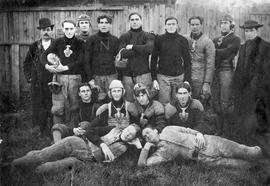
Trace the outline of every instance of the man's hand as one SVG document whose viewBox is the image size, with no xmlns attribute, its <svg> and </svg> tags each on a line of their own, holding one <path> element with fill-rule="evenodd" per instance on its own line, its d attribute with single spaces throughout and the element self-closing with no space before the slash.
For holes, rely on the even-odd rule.
<svg viewBox="0 0 270 186">
<path fill-rule="evenodd" d="M 93 79 L 88 82 L 91 87 L 95 87 L 95 80 Z"/>
<path fill-rule="evenodd" d="M 157 90 L 160 90 L 159 85 L 156 79 L 155 81 L 154 79 L 153 84 L 153 88 Z"/>
<path fill-rule="evenodd" d="M 204 149 L 205 145 L 205 141 L 204 137 L 202 133 L 197 133 L 196 138 L 195 139 L 197 144 L 200 149 Z"/>
<path fill-rule="evenodd" d="M 57 73 L 56 67 L 55 69 L 53 65 L 50 65 L 46 64 L 45 67 L 45 69 L 52 73 Z"/>
<path fill-rule="evenodd" d="M 203 83 L 202 89 L 202 93 L 205 97 L 209 97 L 211 95 L 211 91 L 210 84 L 208 83 Z"/>
<path fill-rule="evenodd" d="M 83 129 L 79 127 L 78 128 L 74 128 L 73 131 L 73 133 L 77 136 L 85 134 L 86 131 Z"/>
<path fill-rule="evenodd" d="M 105 143 L 101 143 L 100 146 L 105 156 L 105 161 L 109 162 L 107 161 L 112 161 L 116 158 L 115 157 L 109 148 Z"/>
<path fill-rule="evenodd" d="M 131 50 L 133 47 L 134 46 L 130 44 L 126 46 L 126 48 L 127 50 Z"/>
<path fill-rule="evenodd" d="M 57 72 L 61 72 L 69 70 L 69 67 L 67 66 L 63 66 L 60 62 L 56 69 Z"/>
<path fill-rule="evenodd" d="M 152 146 L 156 146 L 152 143 L 148 142 L 146 142 L 144 146 L 144 150 L 145 149 L 149 150 Z"/>
</svg>

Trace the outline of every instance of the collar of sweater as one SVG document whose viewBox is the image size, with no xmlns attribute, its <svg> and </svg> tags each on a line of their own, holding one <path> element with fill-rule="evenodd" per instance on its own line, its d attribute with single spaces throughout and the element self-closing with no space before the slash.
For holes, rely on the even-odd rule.
<svg viewBox="0 0 270 186">
<path fill-rule="evenodd" d="M 110 32 L 106 32 L 104 33 L 99 31 L 98 34 L 98 36 L 104 37 L 104 38 L 109 36 L 110 34 Z"/>
<path fill-rule="evenodd" d="M 86 105 L 93 104 L 92 98 L 89 102 L 85 102 L 81 100 L 80 103 L 82 105 Z"/>
<path fill-rule="evenodd" d="M 191 33 L 190 36 L 192 39 L 197 40 L 204 34 L 201 32 L 198 34 Z"/>
<path fill-rule="evenodd" d="M 72 43 L 73 43 L 75 39 L 75 34 L 72 38 L 68 38 L 65 36 L 64 35 L 64 40 L 66 45 L 72 45 Z"/>
<path fill-rule="evenodd" d="M 124 100 L 122 97 L 119 101 L 115 101 L 113 98 L 112 101 L 111 101 L 113 105 L 117 108 L 122 108 L 120 107 L 124 104 Z"/>
<path fill-rule="evenodd" d="M 89 36 L 90 35 L 89 32 L 85 32 L 81 31 L 80 34 L 80 35 L 85 36 Z"/>
<path fill-rule="evenodd" d="M 173 38 L 177 37 L 178 34 L 177 31 L 173 33 L 170 33 L 166 31 L 165 36 L 167 38 Z"/>
<path fill-rule="evenodd" d="M 137 29 L 135 29 L 131 28 L 130 31 L 135 32 L 141 32 L 142 31 L 142 27 L 141 27 Z"/>
</svg>

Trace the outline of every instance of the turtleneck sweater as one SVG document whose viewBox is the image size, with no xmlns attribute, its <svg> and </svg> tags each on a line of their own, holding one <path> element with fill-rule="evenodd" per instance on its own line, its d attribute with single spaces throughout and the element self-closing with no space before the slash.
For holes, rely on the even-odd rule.
<svg viewBox="0 0 270 186">
<path fill-rule="evenodd" d="M 121 36 L 119 40 L 120 40 L 120 45 L 119 49 L 126 48 L 127 45 L 133 45 L 132 49 L 128 50 L 124 49 L 121 53 L 122 57 L 128 59 L 128 63 L 126 68 L 123 71 L 123 75 L 126 76 L 131 76 L 135 77 L 150 72 L 149 65 L 149 56 L 152 52 L 154 44 L 154 37 L 153 35 L 142 30 L 141 26 L 140 28 L 136 29 L 131 29 L 127 32 L 122 35 Z"/>
<path fill-rule="evenodd" d="M 184 78 L 186 81 L 190 81 L 191 66 L 188 42 L 186 38 L 176 32 L 174 33 L 170 33 L 166 32 L 166 33 L 157 37 L 156 39 L 151 61 L 151 72 L 153 80 L 157 79 L 157 74 L 160 74 L 170 76 L 178 76 L 184 73 Z"/>
<path fill-rule="evenodd" d="M 82 73 L 81 69 L 81 65 L 82 67 L 84 63 L 84 42 L 80 39 L 79 39 L 74 36 L 72 38 L 68 38 L 64 36 L 53 41 L 49 48 L 42 54 L 41 61 L 44 66 L 46 65 L 44 64 L 49 64 L 47 60 L 47 56 L 49 53 L 53 53 L 57 55 L 60 59 L 61 62 L 63 66 L 68 66 L 69 70 L 61 72 L 58 74 L 73 75 L 78 75 Z"/>
<path fill-rule="evenodd" d="M 99 31 L 99 32 L 93 35 L 86 41 L 86 45 L 85 56 L 87 77 L 88 81 L 92 80 L 94 75 L 108 75 L 115 74 L 116 70 L 114 64 L 114 59 L 118 52 L 119 45 L 119 41 L 117 37 L 113 35 L 112 36 L 109 32 L 103 33 Z"/>
</svg>

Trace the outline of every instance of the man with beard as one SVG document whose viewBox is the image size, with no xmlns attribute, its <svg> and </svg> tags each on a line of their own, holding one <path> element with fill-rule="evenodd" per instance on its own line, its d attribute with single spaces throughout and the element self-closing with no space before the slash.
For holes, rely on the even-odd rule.
<svg viewBox="0 0 270 186">
<path fill-rule="evenodd" d="M 222 135 L 224 126 L 228 118 L 230 113 L 230 109 L 232 102 L 231 94 L 232 88 L 232 82 L 234 71 L 235 66 L 234 65 L 234 59 L 240 47 L 240 38 L 234 35 L 234 29 L 235 25 L 234 25 L 232 16 L 226 14 L 222 16 L 220 21 L 221 35 L 213 40 L 216 49 L 215 70 L 214 82 L 212 87 L 213 89 L 213 105 L 214 109 L 218 116 L 217 127 L 217 135 Z"/>
<path fill-rule="evenodd" d="M 165 21 L 165 27 L 166 33 L 157 37 L 155 41 L 154 48 L 152 55 L 151 62 L 151 71 L 153 82 L 153 87 L 159 90 L 158 99 L 164 105 L 171 101 L 175 95 L 175 87 L 177 86 L 185 80 L 190 81 L 191 70 L 190 55 L 188 49 L 188 43 L 187 39 L 178 33 L 178 20 L 174 17 L 168 17 Z"/>
<path fill-rule="evenodd" d="M 39 21 L 39 26 L 37 27 L 40 31 L 41 39 L 33 43 L 30 47 L 23 64 L 24 74 L 28 83 L 31 83 L 31 88 L 32 110 L 32 124 L 33 126 L 38 124 L 40 129 L 41 134 L 49 134 L 50 129 L 49 123 L 52 118 L 50 113 L 50 109 L 52 105 L 52 97 L 51 93 L 48 88 L 48 84 L 52 79 L 52 73 L 46 70 L 42 64 L 40 60 L 41 54 L 51 45 L 52 41 L 53 28 L 54 26 L 48 18 L 41 18 Z"/>
<path fill-rule="evenodd" d="M 133 101 L 133 88 L 136 83 L 143 83 L 147 86 L 151 88 L 152 82 L 149 65 L 149 57 L 152 52 L 154 45 L 154 37 L 153 35 L 142 30 L 142 17 L 139 13 L 135 12 L 129 15 L 130 30 L 122 35 L 120 37 L 120 45 L 119 49 L 122 49 L 121 54 L 121 58 L 128 59 L 127 63 L 127 67 L 122 70 L 121 72 L 123 76 L 122 80 L 126 91 L 126 99 L 129 101 Z"/>
</svg>

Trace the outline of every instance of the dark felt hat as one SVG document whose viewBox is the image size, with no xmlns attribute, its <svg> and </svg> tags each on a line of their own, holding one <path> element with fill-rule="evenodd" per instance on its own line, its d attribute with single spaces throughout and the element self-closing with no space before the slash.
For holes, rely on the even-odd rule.
<svg viewBox="0 0 270 186">
<path fill-rule="evenodd" d="M 257 21 L 253 20 L 247 20 L 247 22 L 246 20 L 242 26 L 240 26 L 240 28 L 245 29 L 255 28 L 259 28 L 263 26 L 263 24 L 259 24 Z"/>
<path fill-rule="evenodd" d="M 54 25 L 55 24 L 51 24 L 51 20 L 48 18 L 43 18 L 39 19 L 39 26 L 36 28 L 40 29 L 49 27 L 53 27 Z"/>
</svg>

